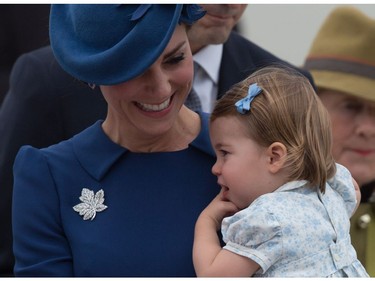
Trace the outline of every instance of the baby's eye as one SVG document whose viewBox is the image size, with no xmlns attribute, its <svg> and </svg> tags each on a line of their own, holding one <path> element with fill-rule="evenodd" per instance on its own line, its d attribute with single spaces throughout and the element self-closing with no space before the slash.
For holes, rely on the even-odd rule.
<svg viewBox="0 0 375 281">
<path fill-rule="evenodd" d="M 219 150 L 220 157 L 221 156 L 226 156 L 229 152 L 225 150 Z"/>
</svg>

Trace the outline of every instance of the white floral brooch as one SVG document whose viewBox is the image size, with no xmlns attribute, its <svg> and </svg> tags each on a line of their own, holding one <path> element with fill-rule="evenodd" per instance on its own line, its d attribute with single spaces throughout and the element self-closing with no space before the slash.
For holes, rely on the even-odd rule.
<svg viewBox="0 0 375 281">
<path fill-rule="evenodd" d="M 80 214 L 79 215 L 83 216 L 83 220 L 89 220 L 89 219 L 93 220 L 95 217 L 97 212 L 101 212 L 107 208 L 107 206 L 103 204 L 104 202 L 104 192 L 101 188 L 95 195 L 93 191 L 86 188 L 83 188 L 81 194 L 82 195 L 78 198 L 83 202 L 78 204 L 73 207 L 74 211 L 78 212 Z"/>
</svg>

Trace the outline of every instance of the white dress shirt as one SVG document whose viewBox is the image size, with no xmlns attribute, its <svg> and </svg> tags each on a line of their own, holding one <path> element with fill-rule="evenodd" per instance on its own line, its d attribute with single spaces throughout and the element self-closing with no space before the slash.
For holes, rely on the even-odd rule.
<svg viewBox="0 0 375 281">
<path fill-rule="evenodd" d="M 194 61 L 199 65 L 199 69 L 194 73 L 194 78 L 193 87 L 200 99 L 202 106 L 202 111 L 205 112 L 211 113 L 214 107 L 217 98 L 218 90 L 218 84 L 220 67 L 223 49 L 223 44 L 217 45 L 209 45 L 205 47 L 193 56 Z"/>
</svg>

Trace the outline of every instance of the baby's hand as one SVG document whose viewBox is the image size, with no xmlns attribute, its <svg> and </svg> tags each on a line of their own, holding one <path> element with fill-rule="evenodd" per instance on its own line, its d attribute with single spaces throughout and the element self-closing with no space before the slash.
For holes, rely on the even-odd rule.
<svg viewBox="0 0 375 281">
<path fill-rule="evenodd" d="M 202 220 L 203 219 L 207 219 L 212 221 L 215 225 L 217 230 L 219 230 L 220 229 L 222 220 L 226 217 L 232 215 L 240 210 L 231 202 L 224 199 L 223 192 L 223 188 L 220 192 L 211 202 L 202 212 L 200 216 Z"/>
<path fill-rule="evenodd" d="M 358 207 L 360 203 L 361 199 L 361 193 L 360 188 L 358 184 L 354 179 L 353 177 L 352 179 L 356 194 L 356 199 L 357 201 L 356 206 L 353 212 L 353 214 L 354 214 Z"/>
</svg>

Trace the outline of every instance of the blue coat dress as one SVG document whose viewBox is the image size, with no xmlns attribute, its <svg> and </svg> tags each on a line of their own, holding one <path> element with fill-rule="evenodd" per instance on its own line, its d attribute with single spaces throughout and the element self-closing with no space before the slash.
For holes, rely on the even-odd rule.
<svg viewBox="0 0 375 281">
<path fill-rule="evenodd" d="M 167 276 L 182 277 L 195 275 L 192 260 L 192 246 L 195 221 L 202 210 L 219 191 L 215 176 L 210 173 L 215 160 L 208 136 L 208 115 L 202 114 L 202 131 L 187 149 L 175 152 L 153 153 L 133 153 L 111 141 L 104 133 L 101 127 L 102 121 L 98 121 L 92 126 L 70 139 L 44 149 L 37 149 L 30 146 L 24 146 L 17 155 L 14 168 L 13 224 L 14 242 L 14 252 L 16 259 L 15 276 L 132 276 L 163 277 Z M 73 207 L 85 202 L 88 216 L 85 220 Z M 84 189 L 96 198 L 81 193 Z"/>
</svg>

